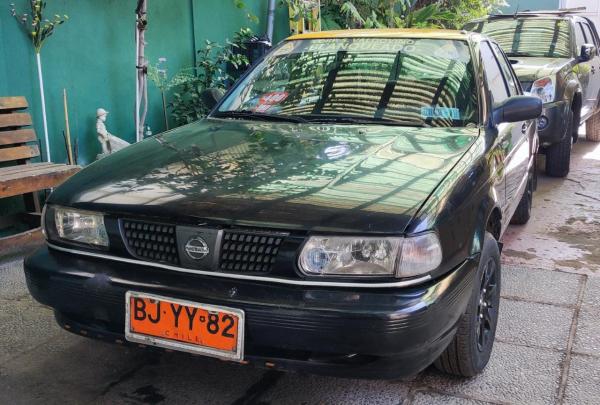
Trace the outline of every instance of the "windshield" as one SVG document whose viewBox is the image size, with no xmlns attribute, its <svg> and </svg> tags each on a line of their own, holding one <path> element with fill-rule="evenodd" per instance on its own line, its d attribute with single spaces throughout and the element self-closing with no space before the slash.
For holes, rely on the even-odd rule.
<svg viewBox="0 0 600 405">
<path fill-rule="evenodd" d="M 474 125 L 478 120 L 477 96 L 469 47 L 465 41 L 429 39 L 343 38 L 287 41 L 271 52 L 234 90 L 224 101 L 215 116 L 271 119 L 276 118 L 306 122 L 378 123 L 390 125 L 447 127 Z"/>
<path fill-rule="evenodd" d="M 508 56 L 544 57 L 569 58 L 571 53 L 569 24 L 567 20 L 559 19 L 519 18 L 503 18 L 486 22 L 472 23 L 467 25 L 464 29 L 482 33 L 489 36 L 497 42 Z"/>
</svg>

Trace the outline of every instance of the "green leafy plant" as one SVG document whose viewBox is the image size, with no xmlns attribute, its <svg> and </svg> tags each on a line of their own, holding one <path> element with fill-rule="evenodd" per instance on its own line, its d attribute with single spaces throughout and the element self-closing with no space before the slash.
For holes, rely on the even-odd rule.
<svg viewBox="0 0 600 405">
<path fill-rule="evenodd" d="M 245 48 L 245 44 L 255 36 L 255 34 L 253 30 L 247 27 L 243 27 L 238 31 L 234 34 L 233 41 L 227 41 L 227 43 L 235 47 L 240 48 Z"/>
<path fill-rule="evenodd" d="M 15 17 L 31 40 L 36 53 L 40 53 L 41 49 L 45 42 L 54 32 L 57 27 L 67 21 L 69 17 L 66 15 L 55 15 L 50 19 L 44 17 L 44 13 L 47 3 L 41 0 L 30 0 L 31 13 L 18 13 L 13 3 L 10 4 L 11 14 Z"/>
<path fill-rule="evenodd" d="M 166 65 L 167 59 L 162 57 L 154 64 L 148 65 L 147 77 L 159 90 L 161 94 L 165 127 L 168 131 L 169 126 L 166 97 L 167 92 L 171 89 L 194 80 L 194 74 L 192 69 L 182 70 L 177 73 L 173 76 L 169 77 Z"/>
<path fill-rule="evenodd" d="M 439 2 L 435 2 L 416 8 L 416 1 L 406 0 L 385 1 L 379 0 L 360 0 L 348 1 L 330 0 L 325 4 L 330 10 L 325 14 L 331 18 L 336 14 L 335 9 L 339 9 L 339 17 L 337 17 L 337 25 L 349 28 L 411 28 L 436 27 L 441 26 L 443 22 L 451 19 L 454 15 Z"/>
<path fill-rule="evenodd" d="M 249 11 L 248 10 L 246 3 L 244 0 L 233 0 L 234 5 L 237 9 L 244 10 L 246 13 L 246 18 L 251 22 L 254 24 L 258 24 L 259 20 L 259 18 L 251 12 Z"/>
<path fill-rule="evenodd" d="M 251 30 L 242 29 L 234 35 L 234 41 L 226 41 L 226 46 L 206 40 L 204 47 L 197 51 L 197 62 L 195 67 L 185 69 L 178 73 L 173 79 L 178 78 L 170 88 L 175 88 L 171 101 L 168 106 L 172 109 L 171 116 L 178 125 L 183 125 L 201 119 L 208 113 L 209 109 L 202 101 L 201 95 L 203 91 L 210 88 L 227 89 L 237 77 L 227 72 L 227 64 L 233 66 L 235 71 L 248 66 L 249 62 L 248 58 L 241 50 L 245 49 L 244 42 L 253 35 Z"/>
<path fill-rule="evenodd" d="M 448 28 L 454 28 L 459 29 L 467 22 L 477 18 L 480 18 L 491 13 L 496 12 L 501 8 L 509 5 L 505 0 L 449 0 L 447 6 L 454 14 L 454 18 L 445 26 Z"/>
<path fill-rule="evenodd" d="M 319 5 L 319 1 L 309 0 L 282 0 L 280 4 L 289 7 L 289 21 L 297 22 L 302 19 L 310 23 L 310 25 L 315 26 L 319 17 L 312 11 Z"/>
<path fill-rule="evenodd" d="M 322 10 L 323 28 L 328 29 L 353 28 L 420 28 L 433 27 L 460 28 L 466 21 L 483 16 L 507 4 L 504 0 L 363 0 L 322 0 Z"/>
</svg>

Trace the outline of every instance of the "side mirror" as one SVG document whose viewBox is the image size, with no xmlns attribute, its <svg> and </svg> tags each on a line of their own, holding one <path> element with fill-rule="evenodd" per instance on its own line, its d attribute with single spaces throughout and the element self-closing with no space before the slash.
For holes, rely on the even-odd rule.
<svg viewBox="0 0 600 405">
<path fill-rule="evenodd" d="M 595 57 L 597 55 L 597 51 L 596 47 L 592 44 L 585 44 L 581 46 L 581 48 L 579 58 L 582 61 L 588 61 Z"/>
<path fill-rule="evenodd" d="M 507 99 L 494 107 L 493 114 L 494 123 L 499 124 L 505 122 L 516 122 L 538 118 L 542 113 L 542 102 L 540 98 L 533 96 L 514 96 Z"/>
<path fill-rule="evenodd" d="M 208 109 L 212 110 L 216 106 L 223 96 L 225 92 L 221 89 L 215 88 L 209 88 L 202 91 L 200 95 L 202 101 Z"/>
</svg>

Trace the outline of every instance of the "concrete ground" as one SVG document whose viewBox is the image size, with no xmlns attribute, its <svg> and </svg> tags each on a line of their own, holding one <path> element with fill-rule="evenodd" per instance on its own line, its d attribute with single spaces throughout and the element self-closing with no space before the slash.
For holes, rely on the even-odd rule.
<svg viewBox="0 0 600 405">
<path fill-rule="evenodd" d="M 69 334 L 55 325 L 51 311 L 34 302 L 27 293 L 22 272 L 22 260 L 18 259 L 0 265 L 0 404 L 128 403 L 133 404 L 183 403 L 214 404 L 442 404 L 600 404 L 600 231 L 600 145 L 581 141 L 574 146 L 573 170 L 567 179 L 557 180 L 541 176 L 532 219 L 527 226 L 511 227 L 505 237 L 501 312 L 496 345 L 489 365 L 482 375 L 467 380 L 448 377 L 430 369 L 407 381 L 373 381 L 330 378 L 298 374 L 287 374 L 176 353 L 160 353 L 108 344 Z"/>
</svg>

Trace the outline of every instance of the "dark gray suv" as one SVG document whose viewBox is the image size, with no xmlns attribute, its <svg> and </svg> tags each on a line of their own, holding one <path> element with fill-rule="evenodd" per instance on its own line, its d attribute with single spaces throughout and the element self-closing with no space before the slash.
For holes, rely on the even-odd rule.
<svg viewBox="0 0 600 405">
<path fill-rule="evenodd" d="M 577 141 L 578 129 L 582 122 L 587 122 L 587 140 L 600 141 L 600 107 L 598 103 L 600 90 L 600 58 L 598 54 L 599 39 L 597 31 L 591 20 L 574 14 L 574 10 L 559 10 L 555 11 L 523 12 L 511 15 L 491 15 L 484 19 L 468 23 L 464 28 L 470 31 L 481 32 L 497 41 L 508 57 L 521 83 L 523 90 L 541 98 L 544 104 L 544 111 L 538 122 L 541 151 L 546 154 L 546 171 L 548 175 L 556 177 L 565 177 L 569 171 L 571 150 L 572 143 Z"/>
</svg>

